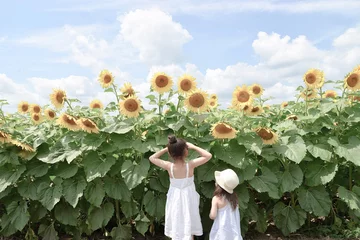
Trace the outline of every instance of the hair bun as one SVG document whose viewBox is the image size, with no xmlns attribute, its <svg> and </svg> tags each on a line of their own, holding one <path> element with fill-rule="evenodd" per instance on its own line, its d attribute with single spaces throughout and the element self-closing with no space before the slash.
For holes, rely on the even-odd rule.
<svg viewBox="0 0 360 240">
<path fill-rule="evenodd" d="M 169 135 L 171 136 L 168 136 L 168 140 L 169 144 L 173 144 L 177 142 L 177 138 L 173 135 Z"/>
</svg>

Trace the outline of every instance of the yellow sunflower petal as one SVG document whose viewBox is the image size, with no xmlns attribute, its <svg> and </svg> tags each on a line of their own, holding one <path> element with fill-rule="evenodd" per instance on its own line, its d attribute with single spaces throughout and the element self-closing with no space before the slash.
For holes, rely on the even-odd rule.
<svg viewBox="0 0 360 240">
<path fill-rule="evenodd" d="M 37 104 L 31 104 L 30 106 L 30 110 L 29 108 L 30 113 L 35 113 L 40 114 L 41 112 L 41 107 Z"/>
<path fill-rule="evenodd" d="M 55 119 L 56 115 L 55 111 L 51 110 L 53 109 L 47 108 L 44 113 L 46 118 L 49 120 L 51 120 Z"/>
<path fill-rule="evenodd" d="M 319 88 L 323 86 L 325 80 L 323 71 L 322 71 L 318 69 L 310 69 L 304 74 L 303 79 L 307 87 L 313 89 L 315 88 Z"/>
<path fill-rule="evenodd" d="M 215 94 L 211 94 L 210 97 L 211 100 L 216 100 L 217 101 L 218 100 L 218 96 Z"/>
<path fill-rule="evenodd" d="M 254 84 L 249 87 L 254 97 L 260 97 L 263 93 L 264 90 L 262 86 L 258 84 Z"/>
<path fill-rule="evenodd" d="M 264 110 L 270 110 L 271 108 L 271 106 L 269 105 L 264 105 L 263 109 L 264 107 Z"/>
<path fill-rule="evenodd" d="M 199 89 L 198 89 L 187 95 L 187 97 L 185 100 L 184 104 L 187 109 L 193 112 L 203 112 L 207 110 L 209 106 L 209 102 L 207 93 L 206 92 Z"/>
<path fill-rule="evenodd" d="M 195 90 L 196 88 L 196 82 L 194 77 L 190 75 L 185 74 L 179 78 L 178 83 L 178 91 L 182 94 L 187 94 Z"/>
<path fill-rule="evenodd" d="M 282 102 L 281 104 L 281 108 L 284 108 L 288 106 L 288 102 Z"/>
<path fill-rule="evenodd" d="M 78 125 L 82 128 L 82 130 L 87 132 L 90 133 L 99 133 L 99 130 L 97 126 L 92 120 L 85 118 L 79 118 L 81 119 L 77 120 Z"/>
<path fill-rule="evenodd" d="M 7 143 L 11 142 L 11 135 L 2 131 L 0 131 L 0 143 Z"/>
<path fill-rule="evenodd" d="M 360 65 L 356 66 L 353 70 L 353 72 L 357 72 L 360 71 Z"/>
<path fill-rule="evenodd" d="M 63 108 L 65 102 L 66 96 L 66 92 L 64 90 L 58 89 L 53 89 L 52 95 L 51 93 L 50 95 L 50 99 L 51 103 L 55 106 L 55 108 L 59 109 Z"/>
<path fill-rule="evenodd" d="M 232 104 L 235 106 L 240 106 L 251 105 L 253 101 L 253 97 L 251 92 L 247 86 L 245 85 L 241 86 L 243 87 L 236 87 L 236 88 L 233 93 Z"/>
<path fill-rule="evenodd" d="M 122 114 L 128 117 L 138 117 L 141 111 L 142 111 L 141 107 L 141 103 L 139 99 L 137 97 L 133 96 L 127 98 L 122 101 L 120 101 L 119 105 L 121 114 Z"/>
<path fill-rule="evenodd" d="M 114 81 L 114 77 L 111 72 L 106 69 L 105 69 L 101 71 L 99 75 L 98 80 L 99 81 L 101 86 L 103 87 L 101 88 L 106 88 L 110 87 L 113 83 Z"/>
<path fill-rule="evenodd" d="M 261 128 L 256 129 L 255 131 L 262 140 L 264 144 L 270 145 L 275 144 L 278 140 L 278 135 L 270 129 L 261 127 Z"/>
<path fill-rule="evenodd" d="M 301 94 L 300 96 L 305 100 L 308 99 L 306 100 L 317 98 L 318 96 L 318 94 L 316 90 L 314 89 L 305 89 Z"/>
<path fill-rule="evenodd" d="M 212 127 L 211 132 L 213 137 L 219 139 L 231 139 L 236 137 L 236 135 L 237 131 L 232 127 L 228 124 L 223 122 L 218 122 L 220 123 L 213 124 Z"/>
<path fill-rule="evenodd" d="M 20 141 L 12 139 L 10 143 L 18 147 L 22 150 L 29 152 L 35 152 L 35 151 L 30 145 L 23 143 L 20 142 Z"/>
<path fill-rule="evenodd" d="M 213 109 L 217 107 L 218 107 L 218 103 L 217 100 L 211 99 L 210 97 L 209 103 L 209 107 Z"/>
<path fill-rule="evenodd" d="M 161 94 L 166 92 L 170 91 L 171 88 L 173 84 L 172 78 L 164 73 L 162 72 L 158 72 L 160 73 L 155 73 L 151 80 L 151 86 L 153 90 Z"/>
<path fill-rule="evenodd" d="M 356 91 L 360 89 L 360 71 L 353 71 L 355 72 L 351 72 L 345 79 L 345 84 L 347 88 L 353 91 Z"/>
<path fill-rule="evenodd" d="M 96 99 L 94 100 L 90 103 L 90 108 L 93 109 L 103 109 L 103 105 L 101 101 Z"/>
<path fill-rule="evenodd" d="M 121 98 L 123 99 L 129 97 L 129 96 L 133 96 L 135 95 L 135 91 L 132 86 L 131 83 L 126 83 L 128 82 L 124 83 L 123 87 L 120 88 L 120 90 L 122 94 Z"/>
<path fill-rule="evenodd" d="M 337 93 L 333 90 L 326 90 L 324 94 L 323 93 L 323 98 L 336 98 L 337 97 Z"/>
<path fill-rule="evenodd" d="M 349 101 L 355 101 L 360 102 L 360 96 L 356 95 L 349 95 L 349 97 L 347 97 L 351 100 Z"/>
<path fill-rule="evenodd" d="M 41 115 L 42 114 L 34 113 L 31 115 L 31 118 L 34 124 L 39 124 L 41 123 L 43 119 Z"/>
<path fill-rule="evenodd" d="M 28 113 L 30 109 L 30 107 L 29 103 L 25 101 L 21 101 L 18 105 L 18 112 L 22 114 Z"/>
<path fill-rule="evenodd" d="M 78 120 L 74 117 L 65 113 L 62 113 L 57 120 L 57 124 L 72 131 L 78 131 L 82 128 L 78 125 L 77 121 Z"/>
</svg>

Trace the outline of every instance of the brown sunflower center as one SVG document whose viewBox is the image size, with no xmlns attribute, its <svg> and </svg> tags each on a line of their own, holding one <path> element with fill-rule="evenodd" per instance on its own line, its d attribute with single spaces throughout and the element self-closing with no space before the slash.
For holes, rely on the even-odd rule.
<svg viewBox="0 0 360 240">
<path fill-rule="evenodd" d="M 158 75 L 155 81 L 155 82 L 157 86 L 158 87 L 162 88 L 168 85 L 169 81 L 169 80 L 166 76 L 162 75 Z"/>
<path fill-rule="evenodd" d="M 216 95 L 212 95 L 211 98 L 215 100 L 217 99 L 217 96 Z"/>
<path fill-rule="evenodd" d="M 335 98 L 335 93 L 333 92 L 328 92 L 327 94 L 326 92 L 326 97 L 329 98 Z"/>
<path fill-rule="evenodd" d="M 215 106 L 216 105 L 215 102 L 211 101 L 213 102 L 210 102 L 211 107 L 212 106 Z"/>
<path fill-rule="evenodd" d="M 227 126 L 224 124 L 219 124 L 215 127 L 215 131 L 220 134 L 227 134 L 231 132 L 232 130 L 232 128 L 228 126 Z"/>
<path fill-rule="evenodd" d="M 250 108 L 249 107 L 247 104 L 246 106 L 244 106 L 243 110 L 246 111 Z"/>
<path fill-rule="evenodd" d="M 101 108 L 100 104 L 99 103 L 95 103 L 94 105 L 93 103 L 93 108 Z"/>
<path fill-rule="evenodd" d="M 288 105 L 288 103 L 283 103 L 282 105 L 283 107 L 287 107 Z"/>
<path fill-rule="evenodd" d="M 76 122 L 75 118 L 70 117 L 66 115 L 64 115 L 63 119 L 67 124 L 75 126 L 77 125 Z"/>
<path fill-rule="evenodd" d="M 136 112 L 134 111 L 138 110 L 139 106 L 136 100 L 132 99 L 128 99 L 127 101 L 126 99 L 124 106 L 127 111 L 132 112 Z"/>
<path fill-rule="evenodd" d="M 110 83 L 112 79 L 110 75 L 108 74 L 107 73 L 104 77 L 104 83 L 108 84 L 109 83 Z"/>
<path fill-rule="evenodd" d="M 39 121 L 40 119 L 39 115 L 34 115 L 33 118 L 35 121 Z"/>
<path fill-rule="evenodd" d="M 23 112 L 27 112 L 29 107 L 27 104 L 23 104 L 21 107 L 21 108 Z"/>
<path fill-rule="evenodd" d="M 259 111 L 260 110 L 259 107 L 253 107 L 251 110 L 251 112 L 255 113 Z"/>
<path fill-rule="evenodd" d="M 358 74 L 353 73 L 353 74 L 350 75 L 347 79 L 347 85 L 350 87 L 355 87 L 357 84 L 359 80 Z"/>
<path fill-rule="evenodd" d="M 261 92 L 261 88 L 258 86 L 254 86 L 252 89 L 253 93 L 255 94 L 259 94 Z"/>
<path fill-rule="evenodd" d="M 310 84 L 311 84 L 315 83 L 316 79 L 316 78 L 315 74 L 311 73 L 310 73 L 306 75 L 306 82 Z"/>
<path fill-rule="evenodd" d="M 64 100 L 65 96 L 63 92 L 57 92 L 56 97 L 57 102 L 61 103 L 62 104 Z"/>
<path fill-rule="evenodd" d="M 48 115 L 50 118 L 54 118 L 55 117 L 55 113 L 53 111 L 49 111 L 48 114 Z"/>
<path fill-rule="evenodd" d="M 39 106 L 34 106 L 33 111 L 36 113 L 40 113 L 41 110 Z"/>
<path fill-rule="evenodd" d="M 192 82 L 188 79 L 183 79 L 180 84 L 181 89 L 184 91 L 188 91 L 190 90 L 192 86 Z"/>
<path fill-rule="evenodd" d="M 194 95 L 193 93 L 191 97 L 190 95 L 189 102 L 192 107 L 199 108 L 203 106 L 205 102 L 205 100 L 204 96 L 200 93 L 195 93 Z"/>
<path fill-rule="evenodd" d="M 84 125 L 89 128 L 96 128 L 96 125 L 94 123 L 87 119 L 86 119 L 82 121 L 83 125 Z"/>
<path fill-rule="evenodd" d="M 240 102 L 244 103 L 249 101 L 250 97 L 250 94 L 246 91 L 242 91 L 238 92 L 237 96 L 237 100 Z"/>
<path fill-rule="evenodd" d="M 261 130 L 257 131 L 257 133 L 261 138 L 265 140 L 269 140 L 273 138 L 273 134 L 272 132 L 265 129 L 259 129 Z"/>
</svg>

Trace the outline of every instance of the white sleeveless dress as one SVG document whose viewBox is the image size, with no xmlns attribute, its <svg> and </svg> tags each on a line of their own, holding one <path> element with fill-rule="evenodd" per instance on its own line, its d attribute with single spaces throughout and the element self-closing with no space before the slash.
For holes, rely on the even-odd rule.
<svg viewBox="0 0 360 240">
<path fill-rule="evenodd" d="M 241 233 L 240 224 L 240 215 L 238 207 L 237 206 L 235 210 L 232 209 L 231 205 L 228 201 L 225 207 L 218 209 L 217 216 L 214 221 L 211 229 L 210 236 L 209 240 L 243 240 Z"/>
<path fill-rule="evenodd" d="M 196 191 L 194 181 L 194 177 L 189 177 L 189 167 L 187 162 L 186 167 L 186 178 L 178 179 L 174 178 L 173 169 L 173 164 L 171 164 L 171 171 L 170 186 L 167 195 L 166 205 L 165 212 L 165 235 L 175 240 L 192 240 L 192 235 L 199 236 L 203 235 L 203 231 L 201 221 L 199 210 L 199 206 L 200 196 Z"/>
</svg>

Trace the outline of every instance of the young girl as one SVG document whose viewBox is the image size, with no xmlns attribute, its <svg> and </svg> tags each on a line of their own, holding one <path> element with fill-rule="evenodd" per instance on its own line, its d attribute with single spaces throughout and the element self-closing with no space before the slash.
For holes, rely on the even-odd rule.
<svg viewBox="0 0 360 240">
<path fill-rule="evenodd" d="M 213 198 L 212 199 L 212 204 L 209 217 L 214 220 L 211 230 L 210 235 L 210 240 L 242 240 L 240 225 L 240 216 L 238 206 L 238 199 L 236 193 L 233 192 L 234 188 L 239 184 L 239 179 L 237 175 L 234 171 L 230 169 L 225 170 L 220 172 L 215 170 L 215 175 L 216 185 Z"/>
<path fill-rule="evenodd" d="M 167 195 L 167 199 L 165 209 L 165 235 L 175 240 L 186 240 L 193 239 L 193 235 L 200 236 L 204 233 L 203 232 L 199 211 L 199 203 L 200 197 L 195 188 L 194 181 L 194 169 L 199 166 L 205 164 L 212 156 L 209 152 L 190 143 L 188 143 L 182 139 L 178 139 L 174 136 L 169 136 L 167 147 L 152 155 L 149 159 L 152 163 L 168 171 L 170 178 L 170 186 Z M 185 160 L 188 154 L 188 149 L 192 149 L 198 152 L 201 156 L 186 163 Z M 173 163 L 159 159 L 167 151 L 174 161 Z"/>
</svg>

